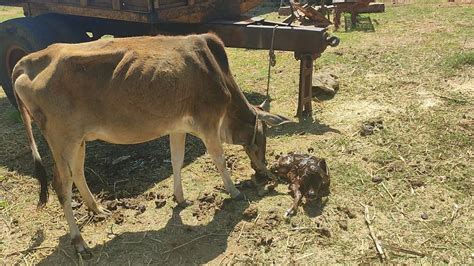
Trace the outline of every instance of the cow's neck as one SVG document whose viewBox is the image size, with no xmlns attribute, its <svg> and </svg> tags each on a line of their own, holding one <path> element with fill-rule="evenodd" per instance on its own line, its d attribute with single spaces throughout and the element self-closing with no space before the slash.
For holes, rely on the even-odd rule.
<svg viewBox="0 0 474 266">
<path fill-rule="evenodd" d="M 242 92 L 239 89 L 231 93 L 232 95 L 230 107 L 227 112 L 224 120 L 222 129 L 221 134 L 221 139 L 225 142 L 231 144 L 246 145 L 250 144 L 254 134 L 255 126 L 257 115 L 255 109 L 250 104 L 247 100 Z"/>
</svg>

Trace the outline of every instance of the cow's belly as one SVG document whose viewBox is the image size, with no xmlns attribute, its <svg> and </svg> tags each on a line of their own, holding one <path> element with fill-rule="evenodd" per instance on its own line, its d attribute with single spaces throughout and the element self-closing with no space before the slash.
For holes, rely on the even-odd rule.
<svg viewBox="0 0 474 266">
<path fill-rule="evenodd" d="M 86 141 L 100 140 L 115 144 L 136 144 L 151 141 L 164 136 L 175 133 L 190 133 L 196 135 L 200 135 L 195 126 L 191 117 L 184 117 L 172 122 L 168 121 L 158 121 L 150 122 L 138 121 L 135 123 L 131 123 L 127 125 L 121 125 L 119 126 L 111 124 L 103 124 L 87 131 L 85 137 Z"/>
</svg>

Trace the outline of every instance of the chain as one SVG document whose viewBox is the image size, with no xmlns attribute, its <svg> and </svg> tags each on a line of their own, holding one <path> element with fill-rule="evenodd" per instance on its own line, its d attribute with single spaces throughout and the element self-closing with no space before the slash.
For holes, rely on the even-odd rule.
<svg viewBox="0 0 474 266">
<path fill-rule="evenodd" d="M 274 42 L 276 30 L 278 27 L 278 25 L 274 25 L 276 26 L 273 28 L 271 44 L 269 52 L 269 60 L 267 76 L 267 82 L 266 95 L 268 100 L 269 98 L 270 81 L 271 77 L 271 67 L 274 67 L 276 64 L 276 57 L 274 51 Z"/>
</svg>

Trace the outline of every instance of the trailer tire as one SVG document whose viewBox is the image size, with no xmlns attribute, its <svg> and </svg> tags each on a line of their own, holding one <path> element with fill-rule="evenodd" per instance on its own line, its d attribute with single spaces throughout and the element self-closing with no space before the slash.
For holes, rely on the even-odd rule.
<svg viewBox="0 0 474 266">
<path fill-rule="evenodd" d="M 54 32 L 55 36 L 55 42 L 66 43 L 79 43 L 84 42 L 91 41 L 91 38 L 87 35 L 86 31 L 81 26 L 80 22 L 77 17 L 70 16 L 58 14 L 44 14 L 34 18 L 38 21 L 45 24 Z"/>
<path fill-rule="evenodd" d="M 43 23 L 41 23 L 33 18 L 26 17 L 9 20 L 0 24 L 0 82 L 8 99 L 13 106 L 18 107 L 13 92 L 13 88 L 11 78 L 12 71 L 16 63 L 24 56 L 32 52 L 38 51 L 45 48 L 49 45 L 55 42 L 55 34 Z"/>
</svg>

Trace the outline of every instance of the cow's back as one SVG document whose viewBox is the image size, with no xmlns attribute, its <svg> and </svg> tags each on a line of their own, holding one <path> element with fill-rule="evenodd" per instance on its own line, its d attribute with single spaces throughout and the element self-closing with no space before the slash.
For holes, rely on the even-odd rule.
<svg viewBox="0 0 474 266">
<path fill-rule="evenodd" d="M 82 121 L 86 127 L 107 127 L 125 131 L 134 127 L 139 130 L 151 130 L 158 124 L 163 128 L 170 128 L 184 117 L 194 117 L 195 122 L 204 119 L 212 119 L 212 114 L 220 114 L 219 108 L 224 110 L 230 96 L 223 77 L 220 59 L 215 57 L 208 45 L 209 40 L 215 38 L 210 35 L 193 35 L 186 37 L 144 37 L 100 40 L 95 42 L 79 44 L 55 44 L 42 51 L 25 56 L 15 69 L 15 76 L 25 72 L 28 77 L 23 83 L 24 90 L 32 90 L 26 94 L 33 95 L 35 103 L 46 108 L 45 112 L 60 119 L 65 116 Z"/>
</svg>

